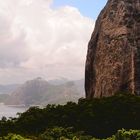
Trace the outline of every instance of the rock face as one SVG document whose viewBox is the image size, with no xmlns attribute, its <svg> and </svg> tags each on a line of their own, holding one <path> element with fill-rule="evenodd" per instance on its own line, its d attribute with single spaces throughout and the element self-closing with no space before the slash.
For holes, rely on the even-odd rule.
<svg viewBox="0 0 140 140">
<path fill-rule="evenodd" d="M 96 97 L 98 98 L 111 96 L 120 91 L 127 91 L 133 94 L 140 94 L 140 0 L 108 0 L 108 1 L 105 7 L 101 12 L 96 22 L 95 28 L 88 46 L 88 51 L 86 63 L 85 78 L 85 82 L 86 98 L 90 99 Z"/>
</svg>

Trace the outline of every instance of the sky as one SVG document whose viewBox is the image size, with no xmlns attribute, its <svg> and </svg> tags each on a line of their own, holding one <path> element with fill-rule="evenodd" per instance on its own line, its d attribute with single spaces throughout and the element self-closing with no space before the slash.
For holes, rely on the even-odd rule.
<svg viewBox="0 0 140 140">
<path fill-rule="evenodd" d="M 99 13 L 105 5 L 107 1 L 108 0 L 54 0 L 53 7 L 55 7 L 55 8 L 64 6 L 68 5 L 74 7 L 76 7 L 80 12 L 83 16 L 88 16 L 86 17 L 93 18 L 95 20 L 97 17 Z"/>
<path fill-rule="evenodd" d="M 33 79 L 37 77 L 41 77 L 47 80 L 52 79 L 67 78 L 73 80 L 84 78 L 84 71 L 87 49 L 88 42 L 93 31 L 95 22 L 98 15 L 101 9 L 105 6 L 106 0 L 100 0 L 96 1 L 92 0 L 0 0 L 0 84 L 24 83 L 27 80 Z"/>
</svg>

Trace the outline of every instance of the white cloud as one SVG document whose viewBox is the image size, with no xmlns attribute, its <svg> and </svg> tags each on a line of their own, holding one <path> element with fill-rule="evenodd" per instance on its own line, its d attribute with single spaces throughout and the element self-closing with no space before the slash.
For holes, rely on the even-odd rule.
<svg viewBox="0 0 140 140">
<path fill-rule="evenodd" d="M 15 36 L 13 35 L 12 30 L 12 25 L 10 20 L 2 15 L 0 15 L 0 68 L 2 68 L 17 67 L 19 66 L 21 62 L 23 62 L 27 60 L 29 56 L 29 48 L 26 43 L 25 40 L 25 38 L 26 34 L 21 30 L 19 30 L 19 34 Z"/>
<path fill-rule="evenodd" d="M 77 8 L 67 6 L 56 9 L 51 8 L 52 0 L 4 0 L 0 0 L 0 50 L 0 79 L 4 78 L 5 76 L 5 80 L 0 80 L 4 83 L 13 82 L 21 82 L 28 79 L 38 76 L 42 76 L 46 78 L 64 77 L 73 78 L 79 78 L 84 76 L 84 66 L 87 49 L 87 44 L 93 29 L 93 22 L 92 20 L 81 15 Z"/>
</svg>

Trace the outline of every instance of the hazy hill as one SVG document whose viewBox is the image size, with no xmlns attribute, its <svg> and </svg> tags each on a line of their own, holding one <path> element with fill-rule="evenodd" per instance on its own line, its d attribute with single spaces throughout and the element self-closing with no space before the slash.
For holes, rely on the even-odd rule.
<svg viewBox="0 0 140 140">
<path fill-rule="evenodd" d="M 24 104 L 27 105 L 45 105 L 49 103 L 58 103 L 62 104 L 67 102 L 68 101 L 76 101 L 82 96 L 78 89 L 73 81 L 69 81 L 62 84 L 57 85 L 51 84 L 45 80 L 41 78 L 37 78 L 33 80 L 31 80 L 26 82 L 15 90 L 7 100 L 5 103 L 7 104 L 14 105 Z"/>
<path fill-rule="evenodd" d="M 84 81 L 84 79 L 79 79 L 81 80 L 72 81 L 76 84 L 75 85 L 80 93 L 81 93 L 82 96 L 85 96 Z"/>
<path fill-rule="evenodd" d="M 67 78 L 57 78 L 59 79 L 54 79 L 47 81 L 51 84 L 56 85 L 60 85 L 65 83 L 69 81 Z"/>
<path fill-rule="evenodd" d="M 0 103 L 2 103 L 6 101 L 8 97 L 9 99 L 10 95 L 8 94 L 0 94 Z"/>
<path fill-rule="evenodd" d="M 51 84 L 56 85 L 62 85 L 68 82 L 73 82 L 77 89 L 79 93 L 83 96 L 85 96 L 85 95 L 84 91 L 85 93 L 84 86 L 84 79 L 76 80 L 70 80 L 65 78 L 61 78 L 59 79 L 55 79 L 47 81 Z"/>
<path fill-rule="evenodd" d="M 11 84 L 9 85 L 0 85 L 0 94 L 9 94 L 16 89 L 19 85 L 20 84 Z"/>
</svg>

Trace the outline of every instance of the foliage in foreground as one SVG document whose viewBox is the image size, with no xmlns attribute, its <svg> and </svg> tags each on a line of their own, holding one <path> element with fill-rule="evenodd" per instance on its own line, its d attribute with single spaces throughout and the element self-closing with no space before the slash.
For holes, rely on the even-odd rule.
<svg viewBox="0 0 140 140">
<path fill-rule="evenodd" d="M 0 140 L 30 140 L 32 139 L 27 139 L 19 135 L 10 133 L 6 136 L 2 137 L 0 137 Z"/>
<path fill-rule="evenodd" d="M 117 130 L 119 130 L 123 128 L 127 130 L 132 129 L 136 130 L 140 130 L 140 97 L 135 96 L 133 95 L 129 95 L 119 94 L 117 95 L 112 97 L 99 99 L 88 100 L 84 99 L 80 99 L 78 103 L 69 102 L 65 105 L 47 105 L 46 107 L 42 109 L 35 107 L 33 107 L 28 110 L 24 113 L 20 114 L 18 118 L 13 118 L 9 119 L 3 118 L 0 122 L 0 136 L 4 136 L 8 134 L 9 133 L 14 133 L 23 135 L 28 136 L 28 135 L 37 136 L 44 133 L 45 130 L 48 129 L 54 128 L 55 126 L 65 128 L 72 127 L 74 128 L 74 132 L 84 131 L 86 136 L 87 135 L 91 135 L 93 137 L 103 138 L 111 136 L 117 132 Z"/>
<path fill-rule="evenodd" d="M 92 136 L 87 136 L 82 133 L 83 132 L 73 133 L 73 132 L 71 128 L 69 128 L 65 129 L 61 127 L 59 128 L 60 127 L 56 127 L 52 129 L 48 129 L 42 134 L 38 137 L 31 139 L 27 139 L 19 135 L 15 134 L 7 134 L 9 135 L 2 138 L 0 138 L 0 140 L 140 140 L 140 130 L 132 130 L 126 131 L 125 129 L 119 130 L 117 131 L 116 135 L 113 135 L 112 137 L 104 139 L 100 139 L 92 138 Z"/>
</svg>

